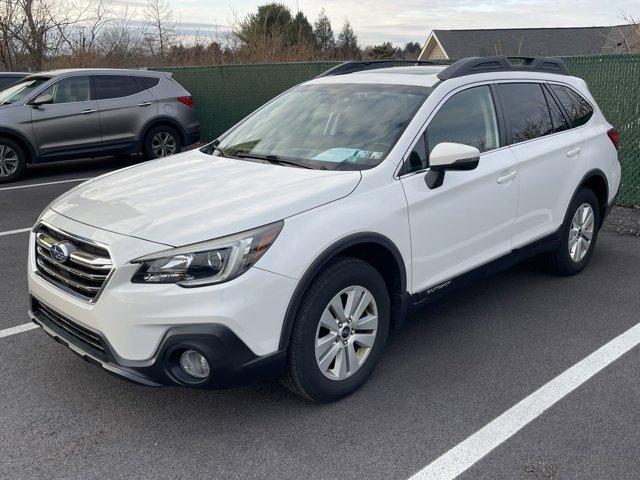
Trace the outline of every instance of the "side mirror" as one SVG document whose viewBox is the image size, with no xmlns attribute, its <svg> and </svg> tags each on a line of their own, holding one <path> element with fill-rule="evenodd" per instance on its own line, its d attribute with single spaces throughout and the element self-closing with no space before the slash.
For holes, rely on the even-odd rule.
<svg viewBox="0 0 640 480">
<path fill-rule="evenodd" d="M 429 159 L 430 170 L 425 177 L 425 182 L 430 189 L 439 188 L 443 183 L 446 170 L 473 170 L 478 166 L 480 152 L 476 147 L 457 143 L 443 142 L 436 145 L 431 152 Z"/>
<path fill-rule="evenodd" d="M 44 93 L 39 95 L 35 98 L 35 99 L 31 101 L 31 105 L 37 107 L 42 105 L 49 104 L 53 103 L 54 97 L 50 94 Z"/>
</svg>

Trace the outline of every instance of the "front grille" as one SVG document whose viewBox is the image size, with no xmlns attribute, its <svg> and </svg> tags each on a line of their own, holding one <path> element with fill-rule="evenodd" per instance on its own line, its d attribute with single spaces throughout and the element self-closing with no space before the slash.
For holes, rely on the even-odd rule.
<svg viewBox="0 0 640 480">
<path fill-rule="evenodd" d="M 74 344 L 100 359 L 109 361 L 111 356 L 101 336 L 65 317 L 32 297 L 31 304 L 31 311 L 37 322 L 43 324 L 64 339 Z"/>
<path fill-rule="evenodd" d="M 36 231 L 36 266 L 39 274 L 52 283 L 88 301 L 94 300 L 106 281 L 113 267 L 109 253 L 106 249 L 84 240 L 79 239 L 44 225 L 39 225 Z M 60 242 L 65 242 L 70 253 L 67 259 L 63 261 L 59 261 L 53 258 L 50 247 Z"/>
</svg>

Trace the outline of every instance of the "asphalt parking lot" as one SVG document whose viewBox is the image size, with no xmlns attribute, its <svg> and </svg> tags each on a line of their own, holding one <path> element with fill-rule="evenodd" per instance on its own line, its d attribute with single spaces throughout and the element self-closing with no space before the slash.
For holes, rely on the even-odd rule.
<svg viewBox="0 0 640 480">
<path fill-rule="evenodd" d="M 635 479 L 640 477 L 640 389 L 638 378 L 640 351 L 632 341 L 624 354 L 609 358 L 604 367 L 557 398 L 527 423 L 507 434 L 508 425 L 494 422 L 526 399 L 541 400 L 533 393 L 542 387 L 547 399 L 563 389 L 552 382 L 577 363 L 591 369 L 596 362 L 578 363 L 640 322 L 640 237 L 603 231 L 590 266 L 579 277 L 557 278 L 528 266 L 518 266 L 450 296 L 414 315 L 406 326 L 392 334 L 387 351 L 370 381 L 351 397 L 331 405 L 317 405 L 302 401 L 276 383 L 262 383 L 231 390 L 204 392 L 174 388 L 154 389 L 124 382 L 83 361 L 36 329 L 15 333 L 14 327 L 28 323 L 26 274 L 27 232 L 15 232 L 32 226 L 42 209 L 54 198 L 84 179 L 137 162 L 134 157 L 52 165 L 31 170 L 23 182 L 0 186 L 0 458 L 0 478 L 14 479 L 51 478 L 120 478 L 407 479 L 422 471 L 417 478 L 431 478 L 423 469 L 439 459 L 449 465 L 469 458 L 447 454 L 469 439 L 477 445 L 496 443 L 496 448 L 475 457 L 458 478 L 471 479 Z M 477 434 L 490 425 L 495 433 L 485 437 Z"/>
</svg>

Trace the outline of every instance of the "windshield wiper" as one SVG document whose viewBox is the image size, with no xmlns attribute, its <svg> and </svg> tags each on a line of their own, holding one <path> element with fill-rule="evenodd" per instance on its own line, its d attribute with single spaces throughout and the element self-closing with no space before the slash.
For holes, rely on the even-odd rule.
<svg viewBox="0 0 640 480">
<path fill-rule="evenodd" d="M 273 164 L 286 165 L 290 165 L 302 168 L 309 169 L 313 169 L 310 166 L 288 159 L 273 154 L 265 155 L 254 153 L 248 153 L 240 152 L 235 155 L 236 157 L 241 158 L 251 158 L 266 161 Z"/>
</svg>

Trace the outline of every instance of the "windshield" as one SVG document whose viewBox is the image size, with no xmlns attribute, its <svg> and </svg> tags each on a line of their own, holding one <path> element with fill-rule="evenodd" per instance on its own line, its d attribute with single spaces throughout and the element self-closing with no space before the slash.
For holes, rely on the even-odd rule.
<svg viewBox="0 0 640 480">
<path fill-rule="evenodd" d="M 431 90 L 425 87 L 387 84 L 312 84 L 297 87 L 286 93 L 261 109 L 223 139 L 218 146 L 220 155 L 245 157 L 253 155 L 275 161 L 279 159 L 313 168 L 360 170 L 376 166 L 385 158 Z"/>
<path fill-rule="evenodd" d="M 43 77 L 32 77 L 21 81 L 0 92 L 0 105 L 10 104 L 20 100 L 31 93 L 40 86 L 49 80 L 49 78 Z"/>
</svg>

